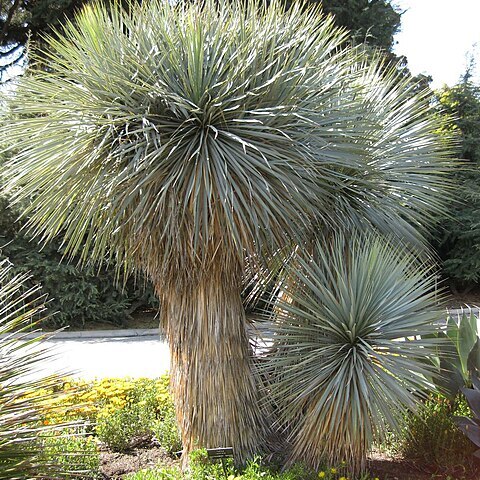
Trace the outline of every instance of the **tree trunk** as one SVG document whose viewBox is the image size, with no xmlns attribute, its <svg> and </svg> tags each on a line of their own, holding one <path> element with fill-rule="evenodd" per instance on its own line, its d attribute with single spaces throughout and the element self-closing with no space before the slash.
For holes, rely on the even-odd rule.
<svg viewBox="0 0 480 480">
<path fill-rule="evenodd" d="M 241 298 L 239 285 L 221 274 L 212 274 L 197 284 L 173 291 L 162 292 L 162 324 L 169 343 L 171 355 L 171 387 L 184 450 L 184 466 L 188 458 L 188 453 L 197 448 L 234 447 L 236 464 L 243 463 L 245 459 L 260 452 L 265 444 L 265 419 L 260 410 L 255 379 L 252 367 L 252 353 L 248 340 L 245 313 Z"/>
</svg>

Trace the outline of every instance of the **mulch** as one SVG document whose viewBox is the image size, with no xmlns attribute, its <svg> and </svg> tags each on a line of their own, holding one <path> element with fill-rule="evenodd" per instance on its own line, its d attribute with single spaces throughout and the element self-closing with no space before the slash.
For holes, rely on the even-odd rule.
<svg viewBox="0 0 480 480">
<path fill-rule="evenodd" d="M 159 447 L 153 447 L 149 448 L 136 448 L 127 453 L 119 453 L 104 451 L 100 452 L 100 468 L 101 478 L 105 480 L 116 479 L 120 479 L 127 474 L 136 472 L 143 469 L 156 467 L 160 464 L 166 467 L 175 465 L 180 462 L 171 458 L 163 448 Z"/>
<path fill-rule="evenodd" d="M 390 480 L 480 480 L 480 462 L 472 458 L 472 462 L 468 465 L 460 465 L 445 467 L 424 462 L 416 462 L 399 456 L 397 457 L 375 452 L 370 459 L 368 469 L 371 473 L 372 478 L 378 477 L 381 480 L 387 479 Z"/>
</svg>

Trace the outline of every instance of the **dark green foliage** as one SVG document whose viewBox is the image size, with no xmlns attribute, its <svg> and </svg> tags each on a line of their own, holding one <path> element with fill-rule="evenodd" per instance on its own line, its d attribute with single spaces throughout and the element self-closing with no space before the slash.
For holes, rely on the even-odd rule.
<svg viewBox="0 0 480 480">
<path fill-rule="evenodd" d="M 112 269 L 103 268 L 99 271 L 91 269 L 81 269 L 76 266 L 75 259 L 71 262 L 63 261 L 59 242 L 51 242 L 42 248 L 36 241 L 32 240 L 21 231 L 21 224 L 15 221 L 18 215 L 8 207 L 8 200 L 0 196 L 0 259 L 8 258 L 12 264 L 14 273 L 29 273 L 33 276 L 28 282 L 28 286 L 42 284 L 42 291 L 48 295 L 48 306 L 50 313 L 57 313 L 43 321 L 42 327 L 83 326 L 90 322 L 99 322 L 120 325 L 131 319 L 131 315 L 137 308 L 156 307 L 157 303 L 151 288 L 144 280 L 129 280 L 124 288 L 115 284 L 115 277 Z"/>
<path fill-rule="evenodd" d="M 57 27 L 63 23 L 66 18 L 71 18 L 75 12 L 85 4 L 88 0 L 27 0 L 19 2 L 12 0 L 2 0 L 0 3 L 0 28 L 4 30 L 2 39 L 4 44 L 19 43 L 26 43 L 29 34 L 35 39 L 40 35 L 51 32 L 51 29 Z M 5 24 L 8 17 L 8 13 L 13 11 L 8 25 Z"/>
<path fill-rule="evenodd" d="M 457 427 L 453 418 L 458 415 L 469 415 L 469 409 L 465 400 L 459 397 L 453 402 L 442 396 L 431 395 L 416 415 L 412 414 L 407 417 L 405 432 L 400 444 L 400 451 L 407 458 L 419 461 L 428 465 L 452 469 L 468 467 L 471 455 L 475 448 L 461 432 Z"/>
<path fill-rule="evenodd" d="M 24 46 L 29 38 L 35 42 L 39 41 L 42 35 L 50 34 L 53 28 L 58 28 L 68 18 L 72 18 L 76 11 L 82 7 L 88 0 L 0 0 L 0 82 L 12 66 L 20 66 L 24 64 L 25 58 L 25 51 Z"/>
<path fill-rule="evenodd" d="M 393 44 L 395 33 L 399 30 L 401 14 L 388 0 L 322 0 L 321 2 L 325 13 L 332 13 L 335 17 L 335 23 L 350 30 L 354 41 L 358 43 L 364 42 L 372 46 L 379 47 L 387 51 L 391 51 Z"/>
<path fill-rule="evenodd" d="M 467 74 L 465 80 L 452 88 L 446 87 L 437 94 L 440 105 L 454 118 L 443 126 L 444 130 L 456 130 L 460 133 L 461 143 L 459 155 L 466 162 L 464 168 L 458 169 L 455 175 L 459 185 L 456 194 L 459 203 L 452 206 L 452 217 L 445 219 L 442 223 L 443 228 L 437 235 L 439 242 L 438 250 L 443 263 L 443 269 L 445 273 L 457 287 L 463 287 L 469 284 L 480 282 L 480 132 L 480 87 L 470 82 Z"/>
</svg>

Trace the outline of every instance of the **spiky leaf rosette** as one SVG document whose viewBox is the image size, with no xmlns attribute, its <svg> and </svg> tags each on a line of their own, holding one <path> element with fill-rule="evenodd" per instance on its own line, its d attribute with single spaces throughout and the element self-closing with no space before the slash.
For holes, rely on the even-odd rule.
<svg viewBox="0 0 480 480">
<path fill-rule="evenodd" d="M 314 9 L 302 14 L 299 5 L 286 12 L 277 4 L 240 6 L 233 2 L 193 2 L 187 5 L 156 0 L 131 7 L 128 13 L 115 4 L 108 11 L 99 5 L 86 8 L 58 39 L 48 39 L 49 70 L 27 75 L 21 82 L 11 106 L 18 119 L 8 127 L 8 135 L 20 152 L 7 170 L 11 183 L 22 187 L 17 199 L 34 197 L 28 212 L 34 233 L 47 240 L 62 231 L 68 252 L 82 252 L 84 260 L 101 259 L 109 252 L 124 264 L 144 267 L 156 277 L 179 282 L 200 272 L 222 252 L 235 263 L 261 247 L 273 250 L 290 238 L 297 238 L 315 211 L 328 214 L 338 180 L 334 167 L 355 162 L 355 135 L 354 118 L 362 105 L 354 99 L 357 51 L 339 51 L 344 35 Z"/>
<path fill-rule="evenodd" d="M 357 164 L 346 165 L 337 170 L 343 177 L 342 184 L 331 211 L 331 216 L 340 218 L 343 228 L 350 229 L 376 230 L 391 237 L 395 236 L 403 241 L 429 248 L 424 234 L 438 221 L 439 215 L 445 215 L 453 184 L 450 177 L 455 163 L 452 157 L 456 140 L 455 136 L 446 135 L 440 138 L 431 92 L 427 89 L 420 90 L 412 79 L 399 73 L 397 66 L 385 66 L 381 55 L 365 60 L 358 68 L 360 76 L 357 80 L 361 88 L 362 116 L 356 120 L 357 124 L 362 123 L 365 129 L 356 129 L 355 143 L 360 154 Z M 354 90 L 352 94 L 358 97 L 358 92 Z M 319 224 L 323 223 L 320 215 Z"/>
<path fill-rule="evenodd" d="M 432 387 L 428 380 L 434 371 L 424 360 L 434 353 L 435 340 L 421 338 L 437 330 L 434 322 L 443 316 L 435 307 L 434 274 L 431 267 L 420 264 L 413 254 L 371 235 L 344 237 L 337 235 L 329 245 L 317 242 L 312 256 L 305 255 L 291 264 L 289 281 L 274 307 L 274 317 L 270 327 L 272 347 L 264 362 L 269 378 L 269 395 L 278 407 L 280 422 L 290 433 L 292 461 L 305 461 L 316 469 L 324 460 L 335 466 L 344 460 L 353 475 L 364 468 L 367 454 L 374 440 L 379 439 L 388 431 L 399 429 L 404 411 L 414 408 L 423 391 Z"/>
</svg>

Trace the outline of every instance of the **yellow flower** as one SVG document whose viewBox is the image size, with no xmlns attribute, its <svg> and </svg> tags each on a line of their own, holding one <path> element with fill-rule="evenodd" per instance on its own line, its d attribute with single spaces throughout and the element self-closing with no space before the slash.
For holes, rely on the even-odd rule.
<svg viewBox="0 0 480 480">
<path fill-rule="evenodd" d="M 331 470 L 330 470 L 332 474 L 335 474 L 337 472 L 336 468 L 331 468 Z"/>
<path fill-rule="evenodd" d="M 339 480 L 349 480 L 347 478 L 342 476 L 342 477 L 339 478 Z"/>
<path fill-rule="evenodd" d="M 325 473 L 324 471 L 320 471 L 318 475 L 319 478 L 323 478 L 325 477 Z"/>
</svg>

